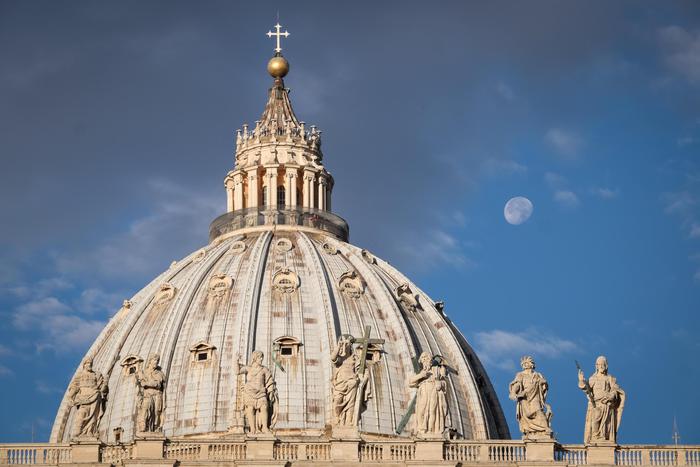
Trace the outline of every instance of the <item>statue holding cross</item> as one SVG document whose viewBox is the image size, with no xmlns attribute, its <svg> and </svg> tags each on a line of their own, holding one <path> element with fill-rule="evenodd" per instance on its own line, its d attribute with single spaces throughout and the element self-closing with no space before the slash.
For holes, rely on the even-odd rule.
<svg viewBox="0 0 700 467">
<path fill-rule="evenodd" d="M 384 339 L 370 339 L 371 326 L 366 326 L 363 337 L 357 339 L 348 334 L 341 335 L 335 348 L 331 355 L 331 362 L 333 363 L 332 386 L 333 411 L 334 415 L 333 425 L 340 427 L 357 427 L 362 410 L 366 407 L 366 403 L 371 397 L 371 389 L 368 385 L 369 373 L 366 368 L 367 349 L 370 344 L 384 344 Z M 359 349 L 354 347 L 355 343 L 359 344 Z"/>
</svg>

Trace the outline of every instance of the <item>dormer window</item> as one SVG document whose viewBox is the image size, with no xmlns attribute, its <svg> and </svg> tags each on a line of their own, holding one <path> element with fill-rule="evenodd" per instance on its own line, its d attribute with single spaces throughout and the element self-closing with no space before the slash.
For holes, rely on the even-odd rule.
<svg viewBox="0 0 700 467">
<path fill-rule="evenodd" d="M 136 355 L 129 355 L 121 361 L 120 365 L 121 365 L 123 369 L 123 375 L 128 376 L 135 374 L 138 370 L 144 359 Z"/>
<path fill-rule="evenodd" d="M 367 350 L 366 358 L 366 362 L 374 364 L 380 361 L 383 353 L 383 348 L 381 344 L 369 343 Z"/>
<path fill-rule="evenodd" d="M 296 338 L 291 336 L 283 336 L 274 340 L 273 343 L 274 348 L 277 350 L 277 353 L 280 358 L 290 358 L 298 356 L 299 347 L 303 344 Z"/>
<path fill-rule="evenodd" d="M 213 359 L 213 354 L 216 347 L 212 345 L 202 341 L 201 341 L 189 349 L 192 355 L 192 361 L 196 363 L 200 363 L 209 361 Z"/>
</svg>

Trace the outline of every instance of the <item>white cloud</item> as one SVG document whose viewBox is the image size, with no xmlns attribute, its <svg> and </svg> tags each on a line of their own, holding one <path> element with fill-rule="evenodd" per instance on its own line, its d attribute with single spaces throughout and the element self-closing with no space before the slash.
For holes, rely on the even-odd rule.
<svg viewBox="0 0 700 467">
<path fill-rule="evenodd" d="M 0 364 L 0 377 L 9 377 L 14 375 L 14 373 L 12 370 L 5 366 Z"/>
<path fill-rule="evenodd" d="M 613 199 L 617 197 L 619 193 L 619 189 L 613 189 L 605 187 L 595 187 L 591 189 L 591 193 L 596 196 L 602 199 L 608 200 Z"/>
<path fill-rule="evenodd" d="M 418 267 L 429 269 L 443 265 L 448 265 L 459 268 L 472 267 L 476 266 L 476 263 L 465 255 L 462 249 L 462 244 L 457 238 L 445 231 L 440 229 L 434 229 L 429 231 L 418 239 L 416 235 L 413 235 L 398 246 L 399 252 L 403 256 Z"/>
<path fill-rule="evenodd" d="M 567 181 L 565 177 L 559 174 L 552 172 L 546 172 L 544 176 L 545 182 L 552 188 L 558 188 L 566 185 Z"/>
<path fill-rule="evenodd" d="M 139 278 L 147 280 L 165 268 L 180 255 L 184 256 L 207 242 L 207 232 L 205 226 L 225 209 L 223 196 L 212 196 L 190 191 L 168 180 L 159 179 L 148 182 L 153 193 L 154 204 L 150 213 L 133 221 L 124 232 L 108 238 L 93 247 L 70 253 L 62 253 L 56 257 L 57 268 L 60 272 L 68 274 L 88 274 L 110 279 L 117 278 Z"/>
<path fill-rule="evenodd" d="M 554 194 L 554 200 L 561 205 L 568 208 L 572 208 L 578 206 L 580 203 L 578 196 L 574 192 L 567 190 L 557 190 Z"/>
<path fill-rule="evenodd" d="M 488 175 L 511 174 L 523 174 L 527 172 L 527 167 L 513 160 L 492 158 L 486 158 L 481 165 L 481 169 Z"/>
<path fill-rule="evenodd" d="M 700 31 L 690 31 L 678 26 L 669 26 L 659 30 L 659 34 L 660 42 L 665 54 L 664 60 L 669 69 L 683 77 L 690 82 L 696 84 L 700 83 Z"/>
<path fill-rule="evenodd" d="M 496 86 L 496 90 L 501 97 L 505 100 L 510 101 L 514 100 L 515 94 L 512 88 L 507 84 L 503 82 L 499 82 Z"/>
<path fill-rule="evenodd" d="M 577 344 L 572 341 L 544 333 L 534 328 L 530 328 L 522 332 L 512 332 L 498 329 L 476 333 L 474 341 L 477 353 L 485 363 L 506 370 L 516 369 L 520 357 L 524 355 L 532 355 L 535 359 L 542 358 L 557 358 L 561 356 L 578 350 Z"/>
<path fill-rule="evenodd" d="M 684 136 L 686 137 L 681 137 L 676 140 L 677 145 L 680 147 L 685 147 L 693 144 L 697 142 L 697 139 L 693 137 L 689 136 Z"/>
<path fill-rule="evenodd" d="M 75 314 L 69 306 L 54 297 L 45 297 L 21 305 L 16 308 L 12 318 L 13 325 L 20 330 L 38 332 L 41 336 L 37 344 L 37 349 L 52 349 L 56 351 L 68 351 L 85 348 L 92 342 L 105 325 L 103 321 L 85 319 Z"/>
<path fill-rule="evenodd" d="M 577 158 L 580 150 L 583 144 L 583 140 L 577 133 L 559 128 L 550 128 L 545 135 L 545 140 L 554 150 L 557 155 L 564 159 L 572 160 Z"/>
</svg>

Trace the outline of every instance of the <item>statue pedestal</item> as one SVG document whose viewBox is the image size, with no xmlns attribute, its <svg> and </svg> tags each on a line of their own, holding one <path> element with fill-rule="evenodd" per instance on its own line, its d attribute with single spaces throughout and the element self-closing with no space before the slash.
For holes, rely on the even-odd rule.
<svg viewBox="0 0 700 467">
<path fill-rule="evenodd" d="M 443 457 L 443 439 L 440 437 L 433 440 L 422 439 L 416 440 L 415 444 L 416 448 L 415 454 L 416 460 L 423 461 L 442 461 Z"/>
<path fill-rule="evenodd" d="M 254 437 L 246 437 L 246 458 L 249 460 L 266 460 L 268 461 L 273 459 L 273 454 L 276 438 L 272 434 L 268 435 L 262 435 Z"/>
<path fill-rule="evenodd" d="M 244 434 L 245 430 L 244 429 L 244 425 L 243 416 L 240 410 L 235 410 L 231 425 L 228 429 L 228 434 Z"/>
<path fill-rule="evenodd" d="M 101 442 L 95 438 L 90 438 L 88 439 L 76 439 L 71 442 L 72 462 L 77 463 L 99 463 L 100 461 L 99 457 Z"/>
<path fill-rule="evenodd" d="M 164 446 L 165 438 L 162 433 L 152 432 L 136 432 L 135 436 L 134 453 L 134 458 L 139 459 L 164 459 Z"/>
<path fill-rule="evenodd" d="M 346 427 L 342 426 L 333 426 L 331 434 L 331 438 L 334 440 L 347 440 L 358 441 L 361 439 L 360 437 L 358 428 L 355 426 L 350 426 Z"/>
<path fill-rule="evenodd" d="M 347 462 L 359 460 L 359 435 L 357 439 L 331 439 L 331 460 L 338 461 L 345 461 Z"/>
<path fill-rule="evenodd" d="M 602 464 L 615 465 L 615 453 L 617 446 L 617 444 L 613 442 L 598 442 L 587 445 L 587 462 L 589 465 L 598 464 Z"/>
<path fill-rule="evenodd" d="M 526 461 L 531 462 L 553 462 L 554 460 L 555 440 L 550 437 L 549 439 L 545 438 L 541 439 L 525 439 L 526 455 Z"/>
</svg>

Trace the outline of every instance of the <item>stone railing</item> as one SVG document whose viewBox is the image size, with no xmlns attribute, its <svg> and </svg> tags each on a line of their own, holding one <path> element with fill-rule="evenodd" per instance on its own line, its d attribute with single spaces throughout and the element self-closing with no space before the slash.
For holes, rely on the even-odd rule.
<svg viewBox="0 0 700 467">
<path fill-rule="evenodd" d="M 349 227 L 345 220 L 331 212 L 318 209 L 286 206 L 275 207 L 264 206 L 236 210 L 223 214 L 212 221 L 209 230 L 209 240 L 212 241 L 217 238 L 238 230 L 261 226 L 286 225 L 308 227 L 326 232 L 344 241 L 349 239 Z"/>
<path fill-rule="evenodd" d="M 573 466 L 582 465 L 655 466 L 700 466 L 700 446 L 664 445 L 651 445 L 595 446 L 558 444 L 554 442 L 531 443 L 515 440 L 464 441 L 418 440 L 389 440 L 385 441 L 276 439 L 196 440 L 161 440 L 138 440 L 132 443 L 112 444 L 88 443 L 60 444 L 0 444 L 0 465 L 81 465 L 101 463 L 105 465 L 117 465 L 145 462 L 173 465 L 192 465 L 224 463 L 231 465 L 243 461 L 248 465 L 277 465 L 281 462 L 289 466 L 300 464 L 332 465 L 336 463 L 359 465 L 364 464 L 419 465 L 423 462 L 432 465 L 469 465 L 473 464 L 522 466 L 531 463 Z"/>
<path fill-rule="evenodd" d="M 72 450 L 70 444 L 54 444 L 33 443 L 29 444 L 0 444 L 0 465 L 34 465 L 47 464 L 51 465 L 62 464 L 68 464 L 72 462 Z"/>
</svg>

